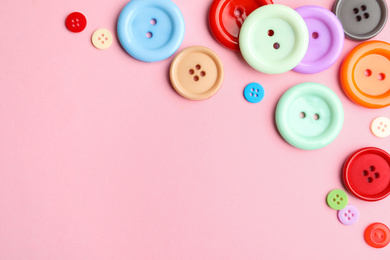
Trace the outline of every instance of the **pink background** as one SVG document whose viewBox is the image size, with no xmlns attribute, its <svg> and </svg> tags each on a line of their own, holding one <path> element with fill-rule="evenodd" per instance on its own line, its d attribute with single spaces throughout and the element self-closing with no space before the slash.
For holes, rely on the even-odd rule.
<svg viewBox="0 0 390 260">
<path fill-rule="evenodd" d="M 199 102 L 189 101 L 178 95 L 171 86 L 167 75 L 172 58 L 151 64 L 136 61 L 124 52 L 116 38 L 110 49 L 98 51 L 91 43 L 91 35 L 97 28 L 108 28 L 116 35 L 116 21 L 127 0 L 70 0 L 66 1 L 28 0 L 23 1 L 3 0 L 0 4 L 1 29 L 2 33 L 0 55 L 0 259 L 97 259 L 293 259 L 389 259 L 390 246 L 382 249 L 371 248 L 364 242 L 363 233 L 366 226 L 377 221 L 390 225 L 390 198 L 372 203 L 362 201 L 349 194 L 350 202 L 360 210 L 361 218 L 354 226 L 344 226 L 337 220 L 336 211 L 329 208 L 325 201 L 327 193 L 334 188 L 344 188 L 340 178 L 342 165 L 347 157 L 356 150 L 368 146 L 375 146 L 390 151 L 390 139 L 378 139 L 370 133 L 370 123 L 377 116 L 390 116 L 389 109 L 371 110 L 355 105 L 343 93 L 338 82 L 338 72 L 342 57 L 331 69 L 316 75 L 306 75 L 290 72 L 280 75 L 266 75 L 253 70 L 239 55 L 219 45 L 208 31 L 207 15 L 211 0 L 175 0 L 185 17 L 186 33 L 180 50 L 193 45 L 204 45 L 215 51 L 223 61 L 226 75 L 221 90 L 211 99 Z M 275 129 L 274 110 L 281 95 L 296 83 L 313 81 L 327 85 L 337 93 L 345 108 L 345 124 L 338 138 L 327 147 L 314 151 L 299 150 L 286 143 Z M 64 24 L 66 16 L 73 11 L 83 12 L 89 22 L 84 32 L 75 34 L 68 31 Z M 243 89 L 249 82 L 258 82 L 265 87 L 265 99 L 259 104 L 250 104 L 243 99 Z M 309 4 L 316 4 L 330 9 L 334 1 L 324 0 L 274 0 L 279 4 L 285 4 L 293 8 Z M 390 41 L 389 25 L 374 39 Z M 359 43 L 347 40 L 341 57 Z"/>
</svg>

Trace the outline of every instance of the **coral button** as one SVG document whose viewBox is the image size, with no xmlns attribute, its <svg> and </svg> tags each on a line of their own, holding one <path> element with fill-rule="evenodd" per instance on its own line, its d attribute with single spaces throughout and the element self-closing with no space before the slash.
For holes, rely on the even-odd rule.
<svg viewBox="0 0 390 260">
<path fill-rule="evenodd" d="M 388 245 L 390 241 L 390 232 L 389 228 L 385 225 L 381 223 L 373 223 L 367 227 L 364 233 L 364 237 L 367 244 L 375 248 L 382 248 Z"/>
<path fill-rule="evenodd" d="M 359 45 L 350 52 L 344 61 L 342 65 L 340 74 L 342 86 L 348 97 L 356 103 L 367 108 L 382 108 L 390 105 L 390 44 L 385 42 L 377 41 L 369 41 Z"/>
<path fill-rule="evenodd" d="M 87 22 L 86 18 L 82 13 L 78 12 L 74 12 L 70 14 L 69 14 L 65 22 L 67 29 L 72 32 L 76 33 L 80 32 L 84 30 L 87 24 Z"/>
<path fill-rule="evenodd" d="M 390 155 L 386 152 L 378 148 L 368 147 L 369 148 L 364 148 L 356 152 L 350 157 L 346 161 L 343 168 L 343 177 L 345 185 L 351 193 L 362 200 L 371 201 L 377 201 L 387 197 L 390 193 Z"/>
<path fill-rule="evenodd" d="M 210 8 L 209 15 L 209 23 L 212 33 L 217 40 L 224 46 L 230 49 L 237 51 L 239 50 L 238 38 L 240 29 L 244 21 L 250 13 L 251 13 L 256 9 L 264 5 L 271 4 L 273 3 L 272 0 L 214 0 Z"/>
<path fill-rule="evenodd" d="M 308 74 L 317 73 L 325 70 L 334 64 L 340 55 L 344 45 L 344 33 L 343 28 L 338 18 L 333 13 L 326 9 L 321 7 L 309 5 L 298 8 L 296 10 L 303 18 L 305 21 L 309 31 L 309 46 L 306 54 L 302 61 L 293 70 L 297 72 Z"/>
<path fill-rule="evenodd" d="M 242 55 L 248 64 L 258 71 L 269 74 L 274 74 L 283 73 L 292 69 L 298 65 L 305 56 L 309 42 L 309 36 L 306 24 L 302 17 L 296 11 L 286 6 L 274 4 L 263 6 L 251 13 L 244 22 L 239 35 L 239 44 Z"/>
<path fill-rule="evenodd" d="M 170 68 L 170 76 L 171 82 L 175 90 L 182 96 L 188 99 L 195 100 L 201 100 L 209 98 L 218 92 L 223 82 L 224 72 L 222 63 L 219 57 L 211 50 L 205 47 L 199 46 L 195 46 L 182 50 L 174 59 Z"/>
</svg>

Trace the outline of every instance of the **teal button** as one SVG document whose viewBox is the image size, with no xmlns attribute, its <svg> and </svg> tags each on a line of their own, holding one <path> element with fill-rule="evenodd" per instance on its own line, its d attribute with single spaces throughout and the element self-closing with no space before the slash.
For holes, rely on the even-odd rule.
<svg viewBox="0 0 390 260">
<path fill-rule="evenodd" d="M 283 73 L 292 69 L 298 65 L 304 57 L 308 48 L 309 42 L 309 34 L 307 26 L 303 18 L 294 10 L 286 6 L 274 4 L 260 7 L 250 14 L 244 22 L 239 35 L 239 44 L 242 55 L 249 65 L 261 72 L 269 74 L 276 74 Z"/>
<path fill-rule="evenodd" d="M 284 139 L 293 146 L 305 150 L 312 150 L 319 149 L 328 145 L 338 136 L 342 128 L 344 120 L 344 111 L 340 100 L 336 94 L 329 88 L 321 84 L 310 82 L 299 84 L 287 90 L 279 100 L 276 110 L 276 122 L 278 130 Z"/>
</svg>

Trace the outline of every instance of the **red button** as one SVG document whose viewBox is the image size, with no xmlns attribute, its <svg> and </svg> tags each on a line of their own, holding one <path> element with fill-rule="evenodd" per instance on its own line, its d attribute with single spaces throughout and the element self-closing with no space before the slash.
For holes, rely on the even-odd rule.
<svg viewBox="0 0 390 260">
<path fill-rule="evenodd" d="M 368 148 L 364 148 L 356 152 L 345 162 L 343 170 L 343 176 L 344 182 L 349 191 L 357 197 L 363 200 L 370 201 L 376 201 L 386 198 L 390 193 L 390 155 L 386 152 L 378 148 L 370 147 Z"/>
<path fill-rule="evenodd" d="M 66 20 L 65 24 L 69 31 L 76 33 L 83 31 L 85 29 L 87 22 L 86 18 L 82 13 L 78 12 L 74 12 L 70 14 L 69 14 Z"/>
<path fill-rule="evenodd" d="M 211 6 L 209 14 L 209 22 L 211 30 L 215 38 L 224 46 L 230 49 L 238 51 L 239 50 L 238 39 L 240 29 L 244 21 L 251 12 L 262 6 L 269 4 L 273 4 L 272 0 L 214 0 Z"/>
<path fill-rule="evenodd" d="M 373 223 L 367 227 L 364 233 L 364 237 L 366 242 L 371 246 L 377 248 L 382 248 L 389 244 L 390 240 L 390 232 L 389 228 L 385 225 L 381 223 Z"/>
</svg>

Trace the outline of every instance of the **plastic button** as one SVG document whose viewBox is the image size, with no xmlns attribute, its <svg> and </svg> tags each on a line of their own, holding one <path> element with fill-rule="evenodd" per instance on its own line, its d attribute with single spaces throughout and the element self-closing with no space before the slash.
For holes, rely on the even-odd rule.
<svg viewBox="0 0 390 260">
<path fill-rule="evenodd" d="M 80 32 L 84 30 L 87 24 L 87 22 L 86 18 L 82 13 L 78 12 L 74 12 L 70 14 L 69 14 L 65 22 L 67 29 L 72 32 L 76 33 Z"/>
<path fill-rule="evenodd" d="M 343 125 L 344 117 L 344 112 L 341 102 L 335 93 L 327 87 L 317 83 L 309 82 L 299 84 L 287 90 L 279 100 L 276 110 L 276 121 L 277 127 L 280 133 L 285 140 L 292 145 L 300 149 L 311 150 L 322 148 L 331 143 L 339 134 Z"/>
<path fill-rule="evenodd" d="M 367 227 L 364 233 L 364 237 L 367 244 L 375 248 L 382 248 L 388 245 L 390 241 L 390 232 L 389 228 L 385 225 L 381 223 L 373 223 Z"/>
<path fill-rule="evenodd" d="M 375 36 L 381 32 L 384 27 L 386 23 L 388 14 L 386 2 L 385 0 L 338 0 L 335 4 L 333 10 L 336 15 L 340 20 L 343 26 L 346 36 L 351 39 L 361 41 L 369 39 Z"/>
<path fill-rule="evenodd" d="M 341 223 L 345 225 L 351 225 L 355 224 L 358 220 L 359 216 L 359 212 L 356 207 L 355 207 L 351 205 L 347 205 L 346 207 L 338 211 L 338 218 Z"/>
<path fill-rule="evenodd" d="M 195 100 L 201 100 L 209 98 L 215 94 L 220 88 L 223 82 L 224 72 L 222 63 L 219 57 L 211 50 L 205 47 L 199 46 L 195 46 L 182 50 L 174 59 L 170 68 L 170 76 L 171 82 L 175 90 L 182 96 L 188 99 Z"/>
<path fill-rule="evenodd" d="M 244 90 L 244 96 L 247 101 L 251 103 L 257 103 L 261 101 L 264 97 L 264 89 L 260 84 L 256 83 L 251 83 L 247 85 Z"/>
<path fill-rule="evenodd" d="M 106 29 L 99 29 L 95 31 L 92 36 L 92 42 L 95 47 L 99 49 L 106 49 L 110 47 L 113 41 L 113 37 L 110 31 Z"/>
<path fill-rule="evenodd" d="M 119 17 L 117 25 L 118 37 L 123 48 L 133 57 L 139 60 L 147 62 L 154 62 L 163 60 L 174 54 L 178 49 L 183 41 L 185 28 L 184 19 L 181 12 L 177 6 L 170 0 L 160 1 L 162 0 L 131 0 L 123 9 Z"/>
<path fill-rule="evenodd" d="M 361 44 L 354 48 L 347 56 L 342 65 L 340 74 L 342 86 L 346 94 L 351 100 L 360 105 L 369 108 L 381 108 L 390 105 L 390 44 L 385 42 L 377 41 L 369 41 Z"/>
<path fill-rule="evenodd" d="M 273 4 L 260 7 L 249 15 L 244 22 L 240 32 L 239 41 L 240 50 L 247 63 L 255 69 L 264 73 L 273 74 L 283 73 L 292 69 L 299 64 L 305 55 L 309 43 L 308 30 L 304 20 L 296 11 L 286 6 Z"/>
<path fill-rule="evenodd" d="M 300 73 L 311 74 L 320 72 L 325 70 L 334 64 L 340 55 L 344 45 L 344 33 L 343 28 L 339 20 L 333 13 L 326 9 L 321 7 L 311 5 L 309 6 L 303 6 L 295 10 L 302 16 L 305 21 L 309 31 L 309 46 L 305 56 L 303 59 L 293 70 Z"/>
<path fill-rule="evenodd" d="M 390 135 L 390 119 L 389 119 L 385 117 L 379 117 L 375 119 L 374 119 L 371 124 L 371 130 L 374 135 L 378 137 L 382 138 L 386 137 Z"/>
<path fill-rule="evenodd" d="M 345 185 L 351 193 L 362 200 L 371 201 L 377 201 L 387 197 L 390 193 L 390 155 L 386 152 L 378 148 L 370 147 L 368 148 L 364 148 L 356 152 L 349 158 L 346 161 L 343 168 L 343 177 Z"/>
<path fill-rule="evenodd" d="M 329 194 L 327 196 L 327 203 L 329 207 L 336 210 L 340 210 L 346 207 L 348 203 L 348 197 L 346 193 L 343 190 L 337 189 L 330 191 Z"/>
<path fill-rule="evenodd" d="M 244 21 L 250 13 L 251 13 L 256 9 L 264 5 L 273 4 L 272 0 L 214 0 L 210 8 L 209 15 L 209 22 L 212 33 L 217 40 L 219 42 L 224 46 L 230 49 L 237 51 L 239 50 L 238 38 L 240 29 Z"/>
</svg>

